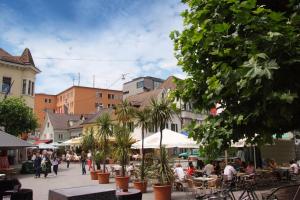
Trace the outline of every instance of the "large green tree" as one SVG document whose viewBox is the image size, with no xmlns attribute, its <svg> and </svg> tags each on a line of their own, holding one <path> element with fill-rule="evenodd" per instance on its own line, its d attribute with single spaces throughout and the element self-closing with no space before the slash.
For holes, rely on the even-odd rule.
<svg viewBox="0 0 300 200">
<path fill-rule="evenodd" d="M 5 131 L 10 134 L 17 136 L 23 133 L 28 133 L 35 130 L 37 127 L 37 120 L 31 108 L 30 108 L 26 105 L 24 100 L 20 98 L 10 97 L 0 101 L 0 127 L 4 127 Z"/>
<path fill-rule="evenodd" d="M 182 0 L 188 7 L 182 14 L 184 21 L 184 28 L 183 32 L 173 31 L 170 36 L 174 40 L 176 56 L 179 64 L 188 75 L 187 79 L 179 82 L 181 90 L 177 91 L 177 95 L 186 100 L 192 100 L 195 108 L 201 111 L 207 111 L 218 104 L 223 112 L 216 116 L 209 115 L 202 125 L 192 124 L 189 128 L 192 136 L 207 145 L 227 148 L 231 141 L 246 137 L 253 142 L 269 142 L 274 134 L 280 135 L 288 131 L 299 129 L 300 125 L 300 101 L 299 97 L 300 89 L 300 29 L 299 2 L 295 0 L 210 0 Z"/>
</svg>

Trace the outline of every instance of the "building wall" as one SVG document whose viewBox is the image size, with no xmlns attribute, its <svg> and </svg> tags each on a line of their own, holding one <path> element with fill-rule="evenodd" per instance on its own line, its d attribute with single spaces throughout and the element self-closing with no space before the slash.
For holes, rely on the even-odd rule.
<svg viewBox="0 0 300 200">
<path fill-rule="evenodd" d="M 45 112 L 46 110 L 50 110 L 54 112 L 55 112 L 56 108 L 57 100 L 56 95 L 41 94 L 37 94 L 35 95 L 34 106 L 34 111 L 38 119 L 38 123 L 40 128 L 43 124 L 45 119 Z"/>
<path fill-rule="evenodd" d="M 54 137 L 54 130 L 52 125 L 47 115 L 46 114 L 44 126 L 40 134 L 40 139 L 44 140 L 53 139 Z"/>
<path fill-rule="evenodd" d="M 122 99 L 122 92 L 120 91 L 109 90 L 92 88 L 86 88 L 76 87 L 75 90 L 74 110 L 74 114 L 85 114 L 94 113 L 98 111 L 101 107 L 102 104 L 102 108 L 106 108 L 110 107 L 115 106 L 121 103 Z"/>
<path fill-rule="evenodd" d="M 2 90 L 3 81 L 3 77 L 9 77 L 11 78 L 11 82 L 13 82 L 9 96 L 20 97 L 22 97 L 25 101 L 28 106 L 33 109 L 34 107 L 34 89 L 32 93 L 28 94 L 28 90 L 29 80 L 34 83 L 34 88 L 35 86 L 35 78 L 36 72 L 30 68 L 28 67 L 23 67 L 22 65 L 8 64 L 0 61 L 0 99 L 4 98 L 5 94 Z M 23 85 L 23 80 L 26 80 L 26 85 L 25 92 L 23 95 L 22 91 Z"/>
<path fill-rule="evenodd" d="M 130 96 L 144 92 L 144 88 L 143 87 L 139 88 L 137 88 L 137 83 L 141 81 L 144 81 L 144 78 L 140 78 L 140 79 L 135 80 L 124 84 L 123 87 L 123 99 L 125 99 L 129 96 Z"/>
<path fill-rule="evenodd" d="M 265 145 L 260 148 L 261 150 L 261 154 L 263 159 L 273 159 L 278 163 L 276 164 L 289 163 L 290 160 L 295 159 L 296 154 L 295 152 L 296 148 L 295 147 L 294 140 L 274 140 L 274 145 Z"/>
<path fill-rule="evenodd" d="M 63 142 L 68 140 L 71 139 L 71 136 L 69 131 L 67 130 L 54 130 L 54 135 L 53 142 Z"/>
</svg>

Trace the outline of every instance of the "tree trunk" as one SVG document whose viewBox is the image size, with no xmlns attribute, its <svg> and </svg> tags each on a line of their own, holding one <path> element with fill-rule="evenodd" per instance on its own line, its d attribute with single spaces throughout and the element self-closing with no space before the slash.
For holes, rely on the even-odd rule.
<svg viewBox="0 0 300 200">
<path fill-rule="evenodd" d="M 103 161 L 104 159 L 103 166 L 103 173 L 107 172 L 106 171 L 106 159 L 107 145 L 107 141 L 105 136 L 104 138 L 104 157 Z"/>
<path fill-rule="evenodd" d="M 144 155 L 144 127 L 142 124 L 142 157 L 141 172 L 141 181 L 144 181 L 145 172 L 144 171 L 144 158 L 145 160 Z"/>
</svg>

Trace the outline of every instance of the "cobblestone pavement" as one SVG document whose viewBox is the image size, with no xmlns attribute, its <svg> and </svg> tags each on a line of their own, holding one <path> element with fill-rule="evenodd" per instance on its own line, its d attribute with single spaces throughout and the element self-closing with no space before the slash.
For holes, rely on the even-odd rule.
<svg viewBox="0 0 300 200">
<path fill-rule="evenodd" d="M 93 185 L 99 185 L 97 181 L 92 181 L 90 178 L 89 172 L 87 172 L 87 175 L 81 175 L 81 168 L 80 164 L 71 163 L 69 169 L 66 168 L 66 164 L 62 163 L 59 167 L 59 171 L 57 177 L 51 172 L 45 180 L 42 175 L 41 178 L 35 179 L 33 175 L 21 175 L 17 178 L 19 178 L 23 188 L 28 188 L 33 189 L 34 200 L 48 200 L 48 193 L 50 189 L 54 189 L 74 187 Z M 185 199 L 185 192 L 172 192 L 172 199 L 176 200 Z M 150 200 L 154 199 L 152 187 L 148 187 L 148 193 L 143 194 L 143 200 Z M 102 184 L 103 189 L 115 189 L 115 182 L 114 178 L 110 178 L 110 184 Z M 130 183 L 130 189 L 134 186 Z"/>
<path fill-rule="evenodd" d="M 76 187 L 92 185 L 99 185 L 97 181 L 92 181 L 90 178 L 89 172 L 87 172 L 87 175 L 81 175 L 81 167 L 79 163 L 71 163 L 69 169 L 67 169 L 66 164 L 62 163 L 59 167 L 59 171 L 57 177 L 52 173 L 48 175 L 48 178 L 44 179 L 42 175 L 41 178 L 35 179 L 33 175 L 21 175 L 17 178 L 19 178 L 23 188 L 28 188 L 33 189 L 34 200 L 48 200 L 48 193 L 50 189 L 54 189 Z M 172 200 L 182 200 L 186 199 L 186 192 L 172 192 Z M 147 193 L 143 194 L 143 200 L 154 200 L 153 188 L 149 185 Z M 102 184 L 103 189 L 115 189 L 115 182 L 114 178 L 110 178 L 110 184 Z M 129 187 L 133 189 L 133 185 L 131 182 Z M 259 198 L 262 195 L 258 194 Z"/>
</svg>

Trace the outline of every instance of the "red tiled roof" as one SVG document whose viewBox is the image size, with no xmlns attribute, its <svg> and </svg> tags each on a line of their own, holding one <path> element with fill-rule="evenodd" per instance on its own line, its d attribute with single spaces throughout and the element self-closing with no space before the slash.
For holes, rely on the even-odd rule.
<svg viewBox="0 0 300 200">
<path fill-rule="evenodd" d="M 35 67 L 35 65 L 31 54 L 29 49 L 27 48 L 24 50 L 21 56 L 13 56 L 1 48 L 0 49 L 0 60 L 13 63 L 25 65 L 31 65 Z"/>
</svg>

